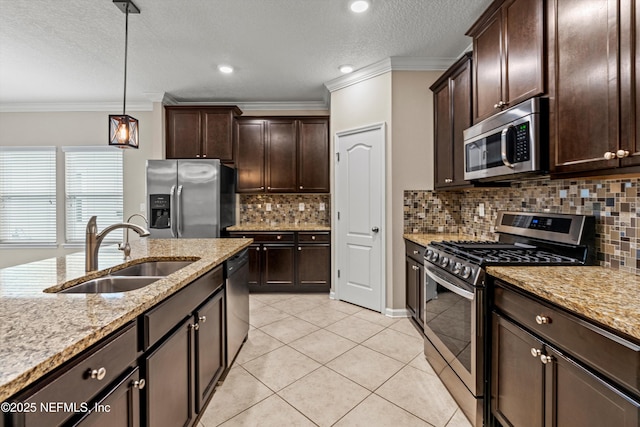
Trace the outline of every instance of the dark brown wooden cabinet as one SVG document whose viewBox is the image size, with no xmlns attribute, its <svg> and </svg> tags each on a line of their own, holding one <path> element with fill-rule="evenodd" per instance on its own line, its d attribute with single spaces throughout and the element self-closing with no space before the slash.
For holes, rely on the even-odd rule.
<svg viewBox="0 0 640 427">
<path fill-rule="evenodd" d="M 434 127 L 435 175 L 435 189 L 457 188 L 471 186 L 470 182 L 464 180 L 464 142 L 463 131 L 471 125 L 472 106 L 471 99 L 471 53 L 467 53 L 447 70 L 430 88 L 434 93 Z"/>
<path fill-rule="evenodd" d="M 249 249 L 249 288 L 251 292 L 277 292 L 281 291 L 294 292 L 303 292 L 308 291 L 319 292 L 330 291 L 330 232 L 295 232 L 291 231 L 275 232 L 230 232 L 230 237 L 253 238 L 254 242 Z"/>
<path fill-rule="evenodd" d="M 584 320 L 529 296 L 497 280 L 493 302 L 495 309 L 492 314 L 490 402 L 491 413 L 502 425 L 559 426 L 571 425 L 590 426 L 612 425 L 628 427 L 637 426 L 640 421 L 640 396 L 639 383 L 640 346 Z"/>
<path fill-rule="evenodd" d="M 263 192 L 278 193 L 329 192 L 329 154 L 328 121 L 326 117 L 297 118 L 293 117 L 273 117 L 269 118 L 243 118 L 236 121 L 235 128 L 237 183 L 236 190 L 240 193 L 259 193 Z"/>
<path fill-rule="evenodd" d="M 418 327 L 422 330 L 424 329 L 424 290 L 425 285 L 424 278 L 424 256 L 425 248 L 415 243 L 405 240 L 406 249 L 405 266 L 405 282 L 406 308 L 410 317 Z"/>
<path fill-rule="evenodd" d="M 184 106 L 165 106 L 166 132 L 166 159 L 193 158 L 218 158 L 225 162 L 234 162 L 233 141 L 233 124 L 235 117 L 241 115 L 242 111 L 237 106 L 214 106 L 206 107 Z"/>
<path fill-rule="evenodd" d="M 466 35 L 473 37 L 473 124 L 493 115 L 507 107 L 515 105 L 538 94 L 545 93 L 545 33 L 544 0 L 496 0 L 491 5 L 469 30 Z"/>
<path fill-rule="evenodd" d="M 618 1 L 600 0 L 592 2 L 590 7 L 584 9 L 584 3 L 579 0 L 549 0 L 550 90 L 550 124 L 551 174 L 593 175 L 625 172 L 622 168 L 640 165 L 640 148 L 638 144 L 638 100 L 636 67 L 638 63 L 638 5 L 634 0 L 622 0 Z M 638 172 L 637 167 L 628 172 Z"/>
</svg>

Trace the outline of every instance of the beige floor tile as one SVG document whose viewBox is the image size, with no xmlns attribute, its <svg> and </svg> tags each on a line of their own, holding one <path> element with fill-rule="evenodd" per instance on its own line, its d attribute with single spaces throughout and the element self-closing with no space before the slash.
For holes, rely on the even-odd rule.
<svg viewBox="0 0 640 427">
<path fill-rule="evenodd" d="M 321 366 L 320 364 L 310 358 L 287 346 L 283 346 L 275 350 L 244 364 L 243 367 L 249 372 L 274 391 L 277 391 L 283 388 L 306 375 Z"/>
<path fill-rule="evenodd" d="M 326 366 L 372 391 L 376 389 L 400 370 L 405 364 L 365 347 L 359 345 L 328 363 Z"/>
<path fill-rule="evenodd" d="M 319 306 L 325 304 L 319 300 L 309 299 L 304 299 L 306 298 L 296 296 L 296 297 L 287 299 L 270 305 L 271 306 L 284 312 L 294 315 L 298 313 L 311 310 Z"/>
<path fill-rule="evenodd" d="M 237 364 L 243 364 L 278 348 L 285 344 L 278 340 L 258 329 L 253 329 L 249 331 L 248 337 L 237 356 L 234 363 Z"/>
<path fill-rule="evenodd" d="M 330 301 L 329 294 L 325 292 L 326 293 L 314 293 L 302 294 L 298 294 L 298 297 L 304 299 L 314 301 L 322 304 L 326 303 Z"/>
<path fill-rule="evenodd" d="M 321 305 L 312 309 L 298 313 L 295 316 L 305 320 L 319 327 L 325 327 L 349 316 L 348 314 L 324 305 Z"/>
<path fill-rule="evenodd" d="M 361 402 L 370 392 L 364 388 L 325 367 L 322 367 L 282 390 L 278 394 L 284 399 L 319 426 L 330 426 Z"/>
<path fill-rule="evenodd" d="M 326 330 L 321 329 L 288 344 L 293 348 L 310 357 L 320 363 L 324 364 L 330 361 L 357 345 L 352 341 Z"/>
<path fill-rule="evenodd" d="M 419 353 L 408 365 L 427 373 L 433 375 L 437 375 L 425 357 L 424 353 Z"/>
<path fill-rule="evenodd" d="M 229 372 L 223 384 L 216 390 L 214 395 L 203 415 L 201 421 L 205 427 L 213 427 L 218 425 L 231 418 L 264 399 L 273 394 L 273 391 L 259 381 L 241 367 L 233 367 Z"/>
<path fill-rule="evenodd" d="M 454 414 L 458 407 L 444 386 L 437 377 L 426 373 L 410 366 L 406 366 L 374 392 L 376 394 L 430 423 L 437 427 L 444 427 Z"/>
<path fill-rule="evenodd" d="M 342 301 L 330 299 L 326 305 L 337 310 L 351 315 L 364 310 L 362 307 L 349 303 Z"/>
<path fill-rule="evenodd" d="M 461 409 L 458 409 L 452 418 L 446 426 L 447 427 L 472 427 L 471 423 L 468 420 L 464 414 Z"/>
<path fill-rule="evenodd" d="M 430 427 L 428 423 L 374 394 L 372 394 L 334 425 L 337 427 L 370 427 L 377 426 Z"/>
<path fill-rule="evenodd" d="M 250 296 L 249 302 L 250 310 L 253 310 L 266 306 L 266 304 L 255 298 L 251 298 Z"/>
<path fill-rule="evenodd" d="M 414 325 L 410 319 L 404 318 L 389 326 L 389 329 L 392 329 L 420 339 L 424 339 L 424 335 Z"/>
<path fill-rule="evenodd" d="M 360 318 L 353 315 L 338 321 L 324 328 L 337 334 L 356 342 L 360 343 L 373 336 L 383 330 L 384 326 L 379 325 Z"/>
<path fill-rule="evenodd" d="M 378 312 L 373 311 L 368 309 L 364 309 L 353 315 L 363 319 L 383 326 L 388 327 L 392 325 L 400 320 L 400 318 L 394 318 L 388 317 Z"/>
<path fill-rule="evenodd" d="M 294 293 L 251 293 L 250 296 L 250 300 L 253 299 L 257 300 L 265 304 L 269 305 L 283 301 L 287 299 L 293 298 L 298 295 Z"/>
<path fill-rule="evenodd" d="M 250 317 L 249 321 L 251 325 L 258 328 L 290 316 L 290 315 L 274 308 L 270 306 L 264 306 L 254 310 L 250 310 Z"/>
<path fill-rule="evenodd" d="M 400 361 L 404 363 L 408 363 L 424 350 L 424 341 L 420 339 L 390 329 L 386 329 L 361 343 L 365 346 Z"/>
<path fill-rule="evenodd" d="M 318 327 L 310 323 L 296 317 L 291 316 L 284 319 L 276 321 L 260 328 L 264 332 L 277 339 L 285 343 L 289 343 L 295 340 L 305 336 L 319 329 Z"/>
<path fill-rule="evenodd" d="M 312 422 L 278 396 L 273 395 L 221 425 L 226 427 L 239 426 L 254 427 L 258 426 L 263 427 L 280 427 L 284 426 L 299 427 L 315 426 Z"/>
</svg>

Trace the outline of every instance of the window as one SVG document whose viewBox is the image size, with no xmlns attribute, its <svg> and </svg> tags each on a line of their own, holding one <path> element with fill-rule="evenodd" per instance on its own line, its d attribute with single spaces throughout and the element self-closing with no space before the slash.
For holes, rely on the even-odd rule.
<svg viewBox="0 0 640 427">
<path fill-rule="evenodd" d="M 0 245 L 28 245 L 47 246 L 56 244 L 56 154 L 55 147 L 0 147 Z"/>
<path fill-rule="evenodd" d="M 122 151 L 111 148 L 93 147 L 62 147 L 65 154 L 65 194 L 66 216 L 66 243 L 84 243 L 87 223 L 91 216 L 96 215 L 98 222 L 98 230 L 115 223 L 123 222 L 123 156 Z M 105 242 L 122 241 L 122 230 L 115 230 L 107 235 Z"/>
</svg>

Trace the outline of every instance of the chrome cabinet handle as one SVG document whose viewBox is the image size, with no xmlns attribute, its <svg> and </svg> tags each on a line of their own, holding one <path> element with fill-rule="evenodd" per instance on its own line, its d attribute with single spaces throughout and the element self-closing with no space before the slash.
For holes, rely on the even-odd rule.
<svg viewBox="0 0 640 427">
<path fill-rule="evenodd" d="M 494 109 L 501 109 L 507 106 L 508 104 L 509 103 L 502 101 L 497 102 L 499 103 L 494 104 Z"/>
<path fill-rule="evenodd" d="M 379 227 L 375 226 L 376 227 L 372 227 L 372 232 L 377 233 L 379 232 Z"/>
<path fill-rule="evenodd" d="M 542 353 L 540 349 L 533 348 L 532 347 L 530 351 L 532 356 L 536 358 L 540 356 L 541 356 Z"/>
<path fill-rule="evenodd" d="M 616 158 L 616 153 L 612 152 L 605 152 L 604 155 L 604 159 L 608 160 L 612 160 Z"/>
<path fill-rule="evenodd" d="M 205 154 L 203 154 L 202 157 L 205 158 L 208 156 Z"/>
<path fill-rule="evenodd" d="M 616 153 L 617 158 L 624 158 L 629 156 L 629 151 L 620 149 Z"/>
<path fill-rule="evenodd" d="M 196 154 L 196 158 L 199 158 L 201 156 L 198 154 Z"/>
<path fill-rule="evenodd" d="M 189 328 L 197 331 L 198 329 L 199 331 L 199 324 L 197 323 L 193 324 L 189 324 Z"/>
<path fill-rule="evenodd" d="M 144 379 L 139 379 L 141 380 L 136 380 L 132 381 L 131 386 L 140 390 L 144 389 L 146 382 Z"/>
<path fill-rule="evenodd" d="M 413 264 L 412 269 L 415 271 L 419 270 L 419 267 L 418 267 L 414 265 Z"/>
<path fill-rule="evenodd" d="M 299 186 L 299 189 L 303 189 L 303 186 Z"/>
<path fill-rule="evenodd" d="M 301 251 L 302 249 L 299 245 L 297 249 L 299 251 Z"/>
<path fill-rule="evenodd" d="M 105 368 L 103 367 L 102 367 L 98 369 L 89 369 L 89 374 L 90 378 L 95 379 L 99 381 L 105 378 L 107 372 Z"/>
<path fill-rule="evenodd" d="M 311 240 L 316 240 L 316 236 L 314 235 L 315 236 L 311 236 Z"/>
<path fill-rule="evenodd" d="M 552 362 L 554 360 L 553 356 L 542 354 L 544 355 L 540 355 L 540 359 L 543 364 L 547 364 Z"/>
<path fill-rule="evenodd" d="M 450 178 L 446 178 L 444 181 L 446 182 L 444 183 L 452 183 L 453 181 L 454 180 Z"/>
<path fill-rule="evenodd" d="M 282 238 L 282 236 L 280 235 L 278 235 L 276 236 L 277 240 L 281 240 Z"/>
<path fill-rule="evenodd" d="M 198 317 L 199 322 L 205 323 L 207 319 L 206 316 L 202 316 Z"/>
<path fill-rule="evenodd" d="M 413 254 L 415 255 L 419 254 L 419 251 L 417 250 L 413 250 Z"/>
<path fill-rule="evenodd" d="M 551 323 L 551 319 L 549 317 L 541 315 L 537 315 L 535 318 L 536 323 L 540 325 Z"/>
</svg>

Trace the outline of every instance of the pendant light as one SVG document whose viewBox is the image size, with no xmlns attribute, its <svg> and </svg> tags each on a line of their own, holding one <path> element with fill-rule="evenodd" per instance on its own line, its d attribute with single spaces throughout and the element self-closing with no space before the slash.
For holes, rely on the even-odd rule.
<svg viewBox="0 0 640 427">
<path fill-rule="evenodd" d="M 125 15 L 125 49 L 124 72 L 124 84 L 123 107 L 123 111 L 122 115 L 109 115 L 109 145 L 121 148 L 139 148 L 139 142 L 138 137 L 139 135 L 138 120 L 126 114 L 126 93 L 127 71 L 128 28 L 128 19 L 129 13 L 139 14 L 140 10 L 131 0 L 113 0 L 113 2 Z"/>
</svg>

